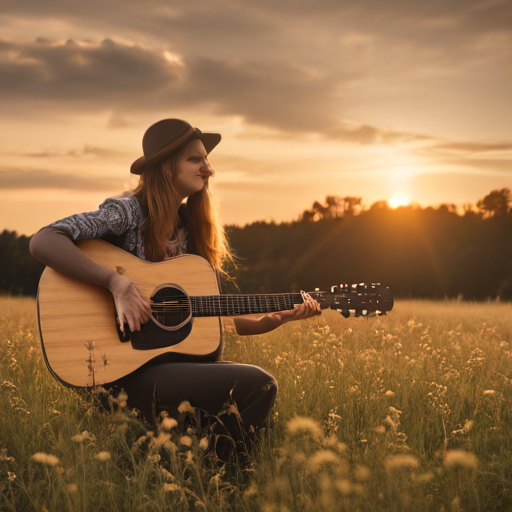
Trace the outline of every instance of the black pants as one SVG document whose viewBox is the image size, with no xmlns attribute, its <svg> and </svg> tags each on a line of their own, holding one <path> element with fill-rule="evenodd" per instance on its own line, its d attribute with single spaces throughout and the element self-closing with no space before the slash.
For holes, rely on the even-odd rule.
<svg viewBox="0 0 512 512">
<path fill-rule="evenodd" d="M 218 414 L 229 397 L 230 391 L 240 413 L 244 429 L 248 430 L 251 425 L 255 428 L 262 427 L 273 405 L 278 389 L 277 382 L 273 376 L 257 366 L 220 361 L 218 362 L 173 362 L 146 365 L 114 383 L 116 387 L 123 388 L 128 395 L 128 406 L 142 411 L 147 421 L 154 422 L 154 411 L 171 408 L 176 408 L 184 401 L 189 401 L 192 406 L 205 410 L 210 415 Z"/>
</svg>

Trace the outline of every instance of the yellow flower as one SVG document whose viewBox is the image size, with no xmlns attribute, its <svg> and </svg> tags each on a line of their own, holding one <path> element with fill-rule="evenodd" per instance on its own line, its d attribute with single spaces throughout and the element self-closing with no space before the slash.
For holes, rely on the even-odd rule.
<svg viewBox="0 0 512 512">
<path fill-rule="evenodd" d="M 449 450 L 444 455 L 444 465 L 449 469 L 476 469 L 478 465 L 478 459 L 474 453 L 461 450 Z"/>
<path fill-rule="evenodd" d="M 107 461 L 111 459 L 111 455 L 110 452 L 102 451 L 95 455 L 95 458 L 100 461 Z"/>
<path fill-rule="evenodd" d="M 48 465 L 52 466 L 56 466 L 60 462 L 58 458 L 57 457 L 53 455 L 40 452 L 39 452 L 32 455 L 32 459 L 37 462 Z"/>
<path fill-rule="evenodd" d="M 202 450 L 206 450 L 208 447 L 208 439 L 205 437 L 204 437 L 200 440 L 199 447 Z"/>
<path fill-rule="evenodd" d="M 179 405 L 178 410 L 181 413 L 186 412 L 191 413 L 195 413 L 195 407 L 192 407 L 189 401 L 184 401 Z"/>
<path fill-rule="evenodd" d="M 181 444 L 188 447 L 192 446 L 192 439 L 188 436 L 182 436 L 180 440 L 180 444 Z"/>
<path fill-rule="evenodd" d="M 169 431 L 178 425 L 178 422 L 173 418 L 167 417 L 165 418 L 164 418 L 160 425 L 161 430 Z"/>
<path fill-rule="evenodd" d="M 384 464 L 388 472 L 395 470 L 406 469 L 413 469 L 418 467 L 419 465 L 417 458 L 412 455 L 408 454 L 398 454 L 389 456 L 385 459 Z"/>
</svg>

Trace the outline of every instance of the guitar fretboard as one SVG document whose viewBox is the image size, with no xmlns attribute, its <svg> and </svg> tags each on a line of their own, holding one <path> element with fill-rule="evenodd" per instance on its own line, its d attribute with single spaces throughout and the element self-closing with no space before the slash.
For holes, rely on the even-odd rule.
<svg viewBox="0 0 512 512">
<path fill-rule="evenodd" d="M 196 296 L 190 296 L 192 304 L 192 313 L 194 317 L 227 316 L 234 316 L 250 314 L 260 314 L 294 309 L 294 304 L 303 304 L 303 299 L 301 293 L 287 293 L 283 294 L 232 295 Z"/>
</svg>

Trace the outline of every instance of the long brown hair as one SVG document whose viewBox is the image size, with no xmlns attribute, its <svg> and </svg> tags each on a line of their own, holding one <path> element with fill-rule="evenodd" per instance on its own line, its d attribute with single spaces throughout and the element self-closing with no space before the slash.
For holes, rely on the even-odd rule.
<svg viewBox="0 0 512 512">
<path fill-rule="evenodd" d="M 165 160 L 157 163 L 144 171 L 134 192 L 146 217 L 141 228 L 144 245 L 145 256 L 148 261 L 161 261 L 168 257 L 167 242 L 176 231 L 180 220 L 178 213 L 179 203 L 173 182 L 181 151 L 177 151 Z M 205 258 L 212 266 L 216 270 L 222 271 L 223 263 L 227 260 L 234 262 L 218 213 L 219 209 L 218 200 L 207 183 L 202 190 L 191 195 L 187 201 L 187 225 L 189 233 L 189 243 L 193 244 L 198 254 Z"/>
</svg>

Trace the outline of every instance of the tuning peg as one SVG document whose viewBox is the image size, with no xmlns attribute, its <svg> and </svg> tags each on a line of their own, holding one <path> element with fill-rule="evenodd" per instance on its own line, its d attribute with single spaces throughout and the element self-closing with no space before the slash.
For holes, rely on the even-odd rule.
<svg viewBox="0 0 512 512">
<path fill-rule="evenodd" d="M 365 283 L 359 283 L 356 287 L 357 294 L 358 293 L 362 293 L 366 291 L 366 287 Z"/>
<path fill-rule="evenodd" d="M 380 316 L 385 316 L 387 315 L 386 312 L 387 311 L 377 311 L 377 315 Z"/>
<path fill-rule="evenodd" d="M 331 287 L 331 293 L 336 294 L 339 292 L 339 286 L 335 286 L 337 285 Z"/>
<path fill-rule="evenodd" d="M 346 309 L 340 311 L 341 315 L 345 318 L 349 318 L 350 316 L 350 311 Z"/>
</svg>

